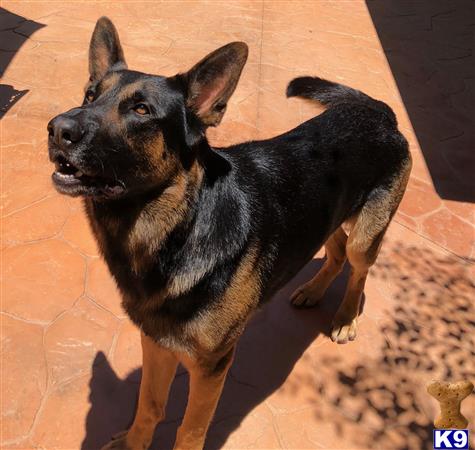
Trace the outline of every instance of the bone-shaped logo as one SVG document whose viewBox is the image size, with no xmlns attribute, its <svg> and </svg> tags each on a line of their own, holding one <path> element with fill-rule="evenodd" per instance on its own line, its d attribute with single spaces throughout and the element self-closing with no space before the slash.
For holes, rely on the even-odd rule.
<svg viewBox="0 0 475 450">
<path fill-rule="evenodd" d="M 440 415 L 435 419 L 434 424 L 435 428 L 440 429 L 467 429 L 468 421 L 462 414 L 460 409 L 462 401 L 473 391 L 474 385 L 469 381 L 461 381 L 453 383 L 437 381 L 432 381 L 427 386 L 427 392 L 439 402 L 440 406 Z"/>
</svg>

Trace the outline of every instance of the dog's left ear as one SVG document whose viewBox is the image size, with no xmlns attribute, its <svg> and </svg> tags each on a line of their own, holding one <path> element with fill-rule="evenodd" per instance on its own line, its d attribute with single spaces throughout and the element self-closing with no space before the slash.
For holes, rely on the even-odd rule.
<svg viewBox="0 0 475 450">
<path fill-rule="evenodd" d="M 117 31 L 110 19 L 106 17 L 101 17 L 97 22 L 91 40 L 89 50 L 89 69 L 91 81 L 96 81 L 102 79 L 107 72 L 112 69 L 126 69 L 127 67 Z"/>
<path fill-rule="evenodd" d="M 233 42 L 214 51 L 199 62 L 188 72 L 181 75 L 187 87 L 186 100 L 187 105 L 196 115 L 205 126 L 215 126 L 219 124 L 223 116 L 229 99 L 235 90 L 248 55 L 248 46 L 242 42 Z"/>
</svg>

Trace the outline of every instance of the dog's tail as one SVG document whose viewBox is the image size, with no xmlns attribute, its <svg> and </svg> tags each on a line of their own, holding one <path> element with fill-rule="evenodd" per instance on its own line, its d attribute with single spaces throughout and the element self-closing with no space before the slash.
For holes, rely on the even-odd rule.
<svg viewBox="0 0 475 450">
<path fill-rule="evenodd" d="M 380 101 L 374 99 L 360 91 L 341 84 L 333 82 L 317 77 L 311 77 L 307 76 L 293 79 L 288 85 L 286 93 L 287 97 L 299 97 L 307 99 L 315 100 L 324 105 L 330 107 L 337 104 L 346 103 L 354 103 L 365 104 L 374 108 L 384 113 L 393 124 L 397 126 L 396 116 L 390 107 L 386 104 Z"/>
</svg>

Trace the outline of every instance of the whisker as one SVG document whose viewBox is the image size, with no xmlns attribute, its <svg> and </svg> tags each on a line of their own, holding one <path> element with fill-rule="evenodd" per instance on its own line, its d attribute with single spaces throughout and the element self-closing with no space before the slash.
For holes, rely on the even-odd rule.
<svg viewBox="0 0 475 450">
<path fill-rule="evenodd" d="M 103 162 L 101 158 L 97 155 L 93 154 L 94 157 L 100 162 L 102 169 L 102 174 L 105 174 L 105 167 Z"/>
<path fill-rule="evenodd" d="M 124 182 L 117 177 L 117 174 L 114 168 L 115 167 L 111 167 L 114 174 L 114 181 L 118 182 L 125 190 L 125 186 L 126 187 Z"/>
</svg>

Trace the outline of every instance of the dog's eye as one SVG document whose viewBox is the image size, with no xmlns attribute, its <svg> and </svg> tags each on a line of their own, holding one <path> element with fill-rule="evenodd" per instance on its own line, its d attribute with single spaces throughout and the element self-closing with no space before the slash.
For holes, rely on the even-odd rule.
<svg viewBox="0 0 475 450">
<path fill-rule="evenodd" d="M 90 89 L 86 91 L 85 97 L 88 102 L 92 102 L 94 99 L 94 92 Z"/>
<path fill-rule="evenodd" d="M 149 114 L 149 108 L 144 104 L 141 103 L 136 105 L 133 108 L 136 113 L 140 115 L 145 115 Z"/>
</svg>

